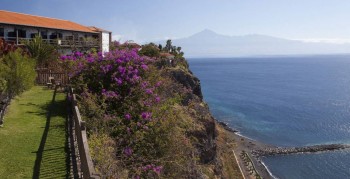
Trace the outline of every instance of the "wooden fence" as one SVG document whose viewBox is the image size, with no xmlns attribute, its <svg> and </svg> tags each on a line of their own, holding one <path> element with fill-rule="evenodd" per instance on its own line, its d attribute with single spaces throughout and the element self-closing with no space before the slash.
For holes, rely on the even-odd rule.
<svg viewBox="0 0 350 179">
<path fill-rule="evenodd" d="M 37 72 L 36 84 L 41 85 L 45 85 L 50 82 L 49 79 L 51 77 L 53 77 L 54 78 L 56 83 L 60 83 L 62 85 L 67 85 L 68 83 L 69 78 L 68 77 L 65 73 L 60 73 L 44 72 Z"/>
<path fill-rule="evenodd" d="M 89 149 L 87 137 L 85 121 L 83 121 L 78 108 L 77 103 L 76 97 L 74 93 L 72 88 L 69 88 L 68 96 L 68 100 L 69 98 L 71 102 L 71 106 L 72 114 L 70 118 L 69 119 L 70 129 L 70 134 L 74 141 L 71 141 L 71 146 L 73 143 L 73 150 L 70 151 L 75 151 L 71 154 L 73 155 L 72 160 L 76 162 L 76 166 L 77 172 L 73 172 L 75 173 L 79 173 L 77 177 L 85 179 L 99 179 L 100 177 L 95 171 Z M 73 165 L 73 171 L 75 167 Z"/>
</svg>

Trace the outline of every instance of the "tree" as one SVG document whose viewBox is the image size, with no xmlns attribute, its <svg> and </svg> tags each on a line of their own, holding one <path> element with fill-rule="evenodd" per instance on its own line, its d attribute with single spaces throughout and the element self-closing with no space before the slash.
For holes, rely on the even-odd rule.
<svg viewBox="0 0 350 179">
<path fill-rule="evenodd" d="M 140 55 L 144 55 L 150 57 L 158 57 L 160 53 L 160 52 L 156 45 L 152 43 L 146 45 L 145 44 L 139 52 Z"/>
<path fill-rule="evenodd" d="M 158 47 L 161 52 L 163 49 L 162 45 L 160 44 L 159 43 Z"/>
<path fill-rule="evenodd" d="M 177 47 L 177 52 L 180 53 L 181 53 L 181 47 Z"/>
<path fill-rule="evenodd" d="M 166 52 L 170 52 L 170 51 L 172 48 L 172 43 L 170 39 L 168 41 L 167 39 L 166 45 L 164 49 Z"/>
<path fill-rule="evenodd" d="M 50 61 L 55 60 L 58 58 L 58 55 L 56 51 L 56 47 L 47 43 L 48 42 L 44 42 L 41 37 L 37 36 L 35 38 L 30 41 L 25 41 L 24 43 L 28 51 L 31 55 L 31 57 L 37 61 L 37 65 L 40 66 L 46 66 L 48 65 Z"/>
</svg>

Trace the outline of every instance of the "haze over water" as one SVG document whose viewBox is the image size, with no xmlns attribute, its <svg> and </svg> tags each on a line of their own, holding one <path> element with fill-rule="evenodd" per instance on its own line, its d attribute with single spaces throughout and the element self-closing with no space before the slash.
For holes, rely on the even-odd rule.
<svg viewBox="0 0 350 179">
<path fill-rule="evenodd" d="M 350 56 L 330 56 L 323 56 L 244 58 L 220 59 L 189 59 L 190 68 L 201 81 L 202 89 L 205 99 L 208 103 L 212 112 L 216 118 L 227 123 L 232 127 L 239 130 L 241 134 L 256 140 L 279 146 L 300 146 L 331 143 L 350 143 Z M 319 154 L 309 154 L 282 156 L 265 158 L 264 161 L 275 176 L 282 178 L 350 178 L 350 151 L 339 151 Z"/>
</svg>

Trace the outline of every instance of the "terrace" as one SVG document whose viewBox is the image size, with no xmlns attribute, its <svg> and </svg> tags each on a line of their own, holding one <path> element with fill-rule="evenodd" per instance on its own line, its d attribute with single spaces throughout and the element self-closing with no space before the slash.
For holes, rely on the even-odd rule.
<svg viewBox="0 0 350 179">
<path fill-rule="evenodd" d="M 0 28 L 0 38 L 4 39 L 6 41 L 14 44 L 19 45 L 23 44 L 24 41 L 30 41 L 36 36 L 41 36 L 43 40 L 44 41 L 52 45 L 57 45 L 61 47 L 68 47 L 66 48 L 75 47 L 88 47 L 93 48 L 93 47 L 97 48 L 100 46 L 99 43 L 99 35 L 97 34 L 71 33 L 73 32 L 54 32 L 46 30 L 35 32 L 37 33 L 31 33 L 34 31 L 30 28 L 25 28 L 19 29 L 19 28 L 7 30 L 8 32 L 5 33 L 5 28 Z"/>
</svg>

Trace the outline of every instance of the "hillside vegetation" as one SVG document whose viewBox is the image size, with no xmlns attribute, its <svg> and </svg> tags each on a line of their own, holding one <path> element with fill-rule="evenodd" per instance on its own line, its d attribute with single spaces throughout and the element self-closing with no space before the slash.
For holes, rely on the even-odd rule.
<svg viewBox="0 0 350 179">
<path fill-rule="evenodd" d="M 61 57 L 62 61 L 69 67 L 73 86 L 78 96 L 79 106 L 88 126 L 90 149 L 96 169 L 103 177 L 112 178 L 225 178 L 240 177 L 229 146 L 233 144 L 226 141 L 225 132 L 217 126 L 209 111 L 207 104 L 203 102 L 200 84 L 199 80 L 191 72 L 180 48 L 168 45 L 164 47 L 167 53 L 172 53 L 175 58 L 169 58 L 159 55 L 164 53 L 164 49 L 158 48 L 152 44 L 152 53 L 140 51 L 134 48 L 117 44 L 114 50 L 103 55 L 100 53 L 84 54 L 77 52 L 71 55 Z M 149 57 L 144 54 L 152 54 L 154 57 Z M 160 53 L 153 53 L 156 48 Z"/>
</svg>

